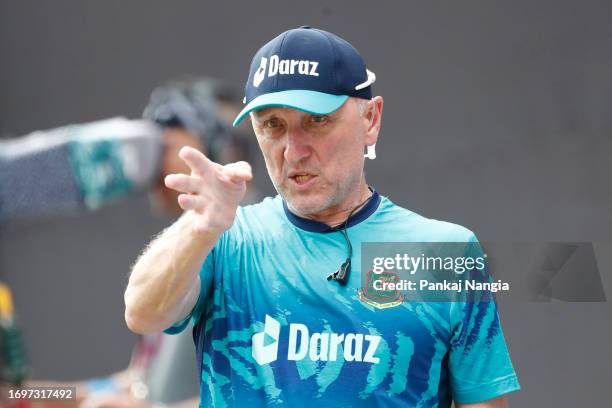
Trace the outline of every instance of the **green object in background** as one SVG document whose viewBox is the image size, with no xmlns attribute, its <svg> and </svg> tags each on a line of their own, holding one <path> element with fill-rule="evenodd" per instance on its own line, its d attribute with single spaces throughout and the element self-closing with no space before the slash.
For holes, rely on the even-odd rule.
<svg viewBox="0 0 612 408">
<path fill-rule="evenodd" d="M 8 383 L 18 385 L 23 383 L 28 376 L 30 371 L 20 328 L 15 319 L 6 326 L 4 322 L 0 323 L 0 334 L 1 348 L 3 359 L 2 379 Z"/>
<path fill-rule="evenodd" d="M 132 189 L 132 183 L 124 173 L 124 159 L 120 141 L 99 139 L 97 140 L 73 140 L 68 145 L 70 161 L 72 167 L 86 206 L 90 209 L 97 209 L 106 203 L 129 193 Z"/>
<path fill-rule="evenodd" d="M 11 292 L 9 288 L 6 284 L 0 283 L 0 350 L 3 366 L 1 374 L 2 380 L 15 385 L 19 385 L 26 379 L 29 374 L 28 362 L 20 328 L 14 314 L 14 309 Z"/>
</svg>

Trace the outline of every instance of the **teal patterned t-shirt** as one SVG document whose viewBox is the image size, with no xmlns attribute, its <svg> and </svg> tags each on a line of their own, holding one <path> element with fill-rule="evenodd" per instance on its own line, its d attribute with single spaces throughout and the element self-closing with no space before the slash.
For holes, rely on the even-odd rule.
<svg viewBox="0 0 612 408">
<path fill-rule="evenodd" d="M 426 218 L 398 206 L 375 192 L 373 199 L 351 219 L 347 230 L 353 247 L 352 269 L 346 287 L 325 279 L 346 259 L 346 243 L 342 234 L 316 222 L 303 219 L 290 213 L 280 197 L 268 198 L 258 204 L 240 208 L 233 226 L 223 235 L 204 263 L 200 273 L 202 288 L 196 307 L 185 320 L 168 329 L 168 333 L 181 331 L 190 318 L 194 323 L 194 334 L 201 373 L 201 407 L 319 406 L 324 407 L 451 407 L 451 401 L 470 403 L 491 399 L 520 388 L 504 339 L 495 302 L 404 302 L 396 307 L 379 309 L 361 301 L 358 293 L 361 287 L 360 247 L 362 242 L 475 242 L 476 238 L 472 232 L 458 225 Z"/>
</svg>

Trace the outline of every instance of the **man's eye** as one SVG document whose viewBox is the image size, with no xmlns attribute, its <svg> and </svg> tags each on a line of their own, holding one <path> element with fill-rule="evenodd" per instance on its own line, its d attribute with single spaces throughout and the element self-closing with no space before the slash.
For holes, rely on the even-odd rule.
<svg viewBox="0 0 612 408">
<path fill-rule="evenodd" d="M 324 115 L 311 115 L 310 118 L 310 122 L 314 124 L 322 124 L 327 123 L 328 119 L 328 116 Z"/>
<path fill-rule="evenodd" d="M 280 125 L 280 121 L 276 118 L 273 118 L 266 120 L 263 125 L 266 128 L 273 128 L 271 129 L 278 128 Z"/>
</svg>

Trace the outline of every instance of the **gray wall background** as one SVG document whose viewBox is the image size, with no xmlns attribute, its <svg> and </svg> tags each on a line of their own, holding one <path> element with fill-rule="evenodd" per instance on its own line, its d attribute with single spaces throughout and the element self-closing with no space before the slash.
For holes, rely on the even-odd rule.
<svg viewBox="0 0 612 408">
<path fill-rule="evenodd" d="M 306 24 L 336 32 L 354 43 L 378 78 L 374 92 L 385 97 L 384 123 L 376 161 L 367 163 L 368 181 L 395 202 L 429 217 L 453 221 L 473 229 L 483 241 L 612 241 L 612 2 L 608 1 L 394 1 L 279 2 L 127 1 L 97 2 L 57 1 L 0 1 L 0 136 L 14 136 L 40 129 L 120 115 L 138 117 L 153 86 L 179 74 L 201 73 L 228 78 L 243 85 L 252 54 L 265 42 L 286 29 Z M 135 338 L 124 325 L 122 296 L 130 265 L 148 240 L 171 221 L 152 216 L 145 195 L 112 205 L 99 212 L 9 225 L 0 229 L 0 278 L 12 286 L 36 378 L 74 379 L 106 374 L 125 367 Z M 501 312 L 507 339 L 524 390 L 510 398 L 515 407 L 601 407 L 607 402 L 612 378 L 612 306 L 608 303 L 552 303 L 501 302 Z M 610 246 L 602 245 L 597 250 L 608 297 L 612 296 Z M 256 181 L 268 194 L 273 191 L 261 162 L 256 169 Z"/>
</svg>

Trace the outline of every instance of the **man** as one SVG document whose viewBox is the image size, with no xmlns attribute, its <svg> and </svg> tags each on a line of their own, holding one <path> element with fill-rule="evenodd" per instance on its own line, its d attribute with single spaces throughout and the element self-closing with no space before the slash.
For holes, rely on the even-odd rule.
<svg viewBox="0 0 612 408">
<path fill-rule="evenodd" d="M 177 156 L 178 149 L 186 145 L 201 150 L 222 163 L 234 161 L 248 153 L 245 136 L 231 127 L 231 121 L 240 109 L 238 94 L 231 85 L 218 79 L 190 77 L 168 82 L 154 90 L 141 119 L 116 118 L 36 132 L 23 137 L 0 142 L 0 222 L 28 218 L 37 218 L 86 209 L 93 210 L 141 191 L 150 191 L 152 208 L 166 216 L 176 216 L 183 212 L 177 202 L 177 193 L 163 185 L 165 175 L 186 172 L 189 168 Z M 140 339 L 128 368 L 111 376 L 62 385 L 77 387 L 77 402 L 89 407 L 126 408 L 146 408 L 153 404 L 173 404 L 173 408 L 197 406 L 198 383 L 193 353 L 193 341 L 189 332 L 179 336 L 156 335 Z M 75 401 L 50 404 L 54 407 L 73 406 Z M 50 381 L 28 382 L 28 385 L 51 385 Z"/>
<path fill-rule="evenodd" d="M 363 241 L 446 242 L 476 242 L 473 232 L 456 225 L 425 218 L 392 203 L 365 183 L 363 150 L 374 147 L 380 132 L 383 98 L 371 96 L 374 77 L 352 45 L 331 33 L 308 27 L 286 31 L 262 47 L 253 58 L 246 86 L 245 106 L 233 124 L 249 115 L 270 176 L 280 195 L 252 206 L 238 207 L 252 173 L 245 161 L 221 166 L 193 148 L 185 147 L 178 153 L 191 169 L 191 174 L 166 176 L 166 185 L 182 193 L 177 200 L 186 213 L 150 244 L 134 266 L 125 294 L 127 325 L 137 333 L 178 332 L 192 319 L 201 379 L 201 406 L 395 406 L 450 407 L 452 400 L 459 407 L 506 407 L 505 393 L 520 389 L 502 335 L 494 302 L 481 303 L 475 308 L 465 303 L 402 304 L 399 308 L 378 309 L 360 300 L 360 245 Z"/>
</svg>

